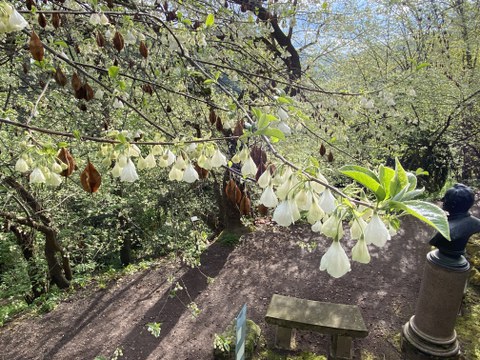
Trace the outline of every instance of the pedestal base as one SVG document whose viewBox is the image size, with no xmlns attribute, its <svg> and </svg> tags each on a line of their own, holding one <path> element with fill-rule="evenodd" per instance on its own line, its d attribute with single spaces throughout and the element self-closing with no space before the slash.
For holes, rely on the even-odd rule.
<svg viewBox="0 0 480 360">
<path fill-rule="evenodd" d="M 451 339 L 437 339 L 423 333 L 416 328 L 414 320 L 415 320 L 415 316 L 412 317 L 403 327 L 402 332 L 402 349 L 406 355 L 408 353 L 412 354 L 406 358 L 408 359 L 431 359 L 432 357 L 444 359 L 457 359 L 460 352 L 460 348 L 455 331 Z M 415 354 L 415 349 L 420 351 L 421 353 Z M 429 357 L 422 356 L 422 353 L 427 355 Z"/>
</svg>

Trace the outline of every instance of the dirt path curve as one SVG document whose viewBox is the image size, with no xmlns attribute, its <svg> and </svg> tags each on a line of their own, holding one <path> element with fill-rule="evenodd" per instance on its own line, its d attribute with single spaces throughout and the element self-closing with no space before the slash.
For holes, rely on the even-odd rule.
<svg viewBox="0 0 480 360">
<path fill-rule="evenodd" d="M 401 360 L 396 345 L 401 327 L 413 313 L 425 257 L 428 248 L 426 244 L 433 232 L 413 219 L 404 219 L 403 230 L 382 249 L 371 248 L 372 262 L 367 265 L 352 263 L 352 271 L 340 279 L 334 279 L 318 269 L 320 258 L 331 242 L 320 239 L 319 247 L 311 254 L 302 249 L 295 243 L 316 238 L 307 226 L 296 226 L 286 230 L 264 224 L 257 232 L 244 236 L 241 245 L 233 249 L 214 244 L 202 257 L 201 269 L 182 269 L 175 263 L 124 278 L 106 289 L 94 291 L 61 304 L 52 312 L 36 319 L 29 319 L 8 325 L 0 330 L 0 360 L 55 359 L 80 359 L 91 360 L 100 355 L 110 357 L 116 348 L 123 348 L 123 359 L 134 360 L 192 360 L 211 359 L 213 334 L 222 332 L 245 302 L 248 306 L 248 316 L 260 325 L 268 341 L 272 341 L 273 331 L 263 320 L 271 296 L 275 293 L 322 301 L 359 305 L 370 332 L 368 337 L 356 342 L 355 359 L 360 359 L 360 347 L 381 359 Z M 298 348 L 326 354 L 328 343 L 326 336 L 299 331 L 297 338 Z M 178 297 L 169 297 L 168 276 L 175 276 L 186 290 L 178 290 Z M 155 338 L 149 334 L 145 325 L 150 322 L 162 322 L 161 337 Z M 201 311 L 195 319 L 186 305 L 194 301 Z M 346 244 L 348 254 L 353 244 L 349 240 Z M 206 275 L 213 278 L 213 282 L 207 280 Z"/>
</svg>

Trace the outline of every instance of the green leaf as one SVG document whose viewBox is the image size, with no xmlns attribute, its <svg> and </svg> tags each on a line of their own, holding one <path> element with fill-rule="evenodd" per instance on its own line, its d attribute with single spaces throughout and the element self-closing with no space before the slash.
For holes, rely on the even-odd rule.
<svg viewBox="0 0 480 360">
<path fill-rule="evenodd" d="M 146 325 L 147 329 L 153 336 L 157 338 L 160 336 L 162 323 L 154 322 L 152 323 L 147 323 Z"/>
<path fill-rule="evenodd" d="M 64 41 L 60 40 L 58 40 L 54 42 L 54 44 L 59 46 L 63 48 L 68 48 L 68 44 Z"/>
<path fill-rule="evenodd" d="M 293 102 L 294 101 L 290 98 L 283 96 L 279 96 L 277 99 L 278 102 L 282 104 L 292 104 Z"/>
<path fill-rule="evenodd" d="M 205 25 L 208 27 L 210 27 L 214 25 L 214 20 L 215 22 L 214 15 L 212 14 L 208 14 L 207 19 L 206 17 Z"/>
<path fill-rule="evenodd" d="M 390 196 L 393 197 L 399 193 L 409 182 L 408 181 L 408 177 L 406 172 L 399 161 L 397 157 L 395 160 L 395 175 L 392 180 L 390 184 Z"/>
<path fill-rule="evenodd" d="M 81 139 L 80 131 L 78 130 L 74 130 L 73 133 L 74 137 L 78 140 L 80 141 Z"/>
<path fill-rule="evenodd" d="M 437 206 L 428 202 L 417 200 L 412 200 L 410 201 L 406 201 L 400 202 L 392 201 L 389 203 L 393 208 L 403 210 L 409 214 L 419 219 L 425 223 L 431 226 L 439 232 L 443 236 L 450 241 L 450 234 L 448 220 L 446 215 L 444 211 Z"/>
<path fill-rule="evenodd" d="M 395 171 L 391 168 L 380 165 L 379 170 L 379 174 L 380 182 L 385 190 L 386 192 L 386 198 L 390 198 L 390 184 L 395 175 Z"/>
<path fill-rule="evenodd" d="M 407 172 L 407 176 L 409 184 L 409 191 L 414 190 L 416 189 L 417 183 L 417 178 L 413 173 Z"/>
<path fill-rule="evenodd" d="M 205 81 L 204 79 L 204 84 L 211 84 L 215 82 L 215 80 L 213 79 L 206 79 Z"/>
<path fill-rule="evenodd" d="M 59 142 L 57 145 L 58 148 L 64 148 L 68 147 L 68 143 L 66 142 Z"/>
<path fill-rule="evenodd" d="M 274 128 L 267 128 L 261 131 L 262 134 L 270 137 L 273 143 L 274 142 L 278 142 L 278 140 L 285 140 L 285 136 L 283 132 L 281 130 Z"/>
<path fill-rule="evenodd" d="M 430 66 L 430 63 L 426 62 L 423 62 L 419 64 L 416 67 L 416 69 L 417 71 L 429 66 Z"/>
<path fill-rule="evenodd" d="M 352 165 L 346 165 L 339 169 L 341 173 L 351 178 L 373 192 L 376 196 L 379 201 L 381 201 L 385 199 L 386 194 L 385 190 L 381 184 L 380 181 L 375 173 L 368 169 L 360 166 Z"/>
<path fill-rule="evenodd" d="M 113 79 L 114 78 L 118 75 L 120 68 L 117 66 L 110 66 L 108 70 L 109 77 Z"/>
</svg>

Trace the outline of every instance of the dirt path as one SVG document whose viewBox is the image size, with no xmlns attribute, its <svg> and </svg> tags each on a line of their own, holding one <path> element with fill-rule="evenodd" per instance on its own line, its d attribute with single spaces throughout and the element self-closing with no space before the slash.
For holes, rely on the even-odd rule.
<svg viewBox="0 0 480 360">
<path fill-rule="evenodd" d="M 413 313 L 425 257 L 428 247 L 426 243 L 433 232 L 410 218 L 403 221 L 403 230 L 382 249 L 371 248 L 372 262 L 367 265 L 352 263 L 352 271 L 342 278 L 334 279 L 318 269 L 320 258 L 331 241 L 321 241 L 319 246 L 312 254 L 301 249 L 296 243 L 314 237 L 307 226 L 297 226 L 286 230 L 264 224 L 257 232 L 244 236 L 242 244 L 235 249 L 213 244 L 203 256 L 201 269 L 181 269 L 178 265 L 172 264 L 124 278 L 107 289 L 95 291 L 88 296 L 79 296 L 58 306 L 56 310 L 40 318 L 24 320 L 7 326 L 0 330 L 0 359 L 82 359 L 91 360 L 100 355 L 108 357 L 119 347 L 123 349 L 123 359 L 134 360 L 158 359 L 173 360 L 211 359 L 214 332 L 220 334 L 236 315 L 242 304 L 248 303 L 248 317 L 259 324 L 268 342 L 273 340 L 273 330 L 262 321 L 271 296 L 275 293 L 322 301 L 359 305 L 370 332 L 368 337 L 356 342 L 355 359 L 360 359 L 360 348 L 375 355 L 380 359 L 401 360 L 396 344 L 401 327 Z M 299 331 L 297 338 L 298 348 L 327 354 L 328 337 Z M 186 290 L 178 291 L 178 297 L 169 297 L 168 276 L 175 276 Z M 150 322 L 162 322 L 161 337 L 155 338 L 149 334 L 145 325 Z M 193 317 L 186 305 L 194 301 L 201 311 L 197 318 Z M 210 283 L 204 275 L 215 279 Z M 354 243 L 348 242 L 347 246 L 350 250 Z"/>
</svg>

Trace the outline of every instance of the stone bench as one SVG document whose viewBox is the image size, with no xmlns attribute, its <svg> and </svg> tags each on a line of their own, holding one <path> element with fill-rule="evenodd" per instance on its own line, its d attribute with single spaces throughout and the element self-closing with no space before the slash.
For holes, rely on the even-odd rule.
<svg viewBox="0 0 480 360">
<path fill-rule="evenodd" d="M 294 333 L 295 329 L 307 330 L 331 335 L 331 342 L 329 354 L 329 360 L 339 359 L 352 359 L 352 342 L 353 338 L 360 338 L 368 336 L 368 332 L 359 308 L 354 305 L 348 305 L 328 303 L 296 298 L 274 294 L 269 305 L 265 319 L 267 323 L 272 324 L 277 326 L 275 339 L 275 346 L 284 349 L 292 349 L 295 345 Z"/>
</svg>

